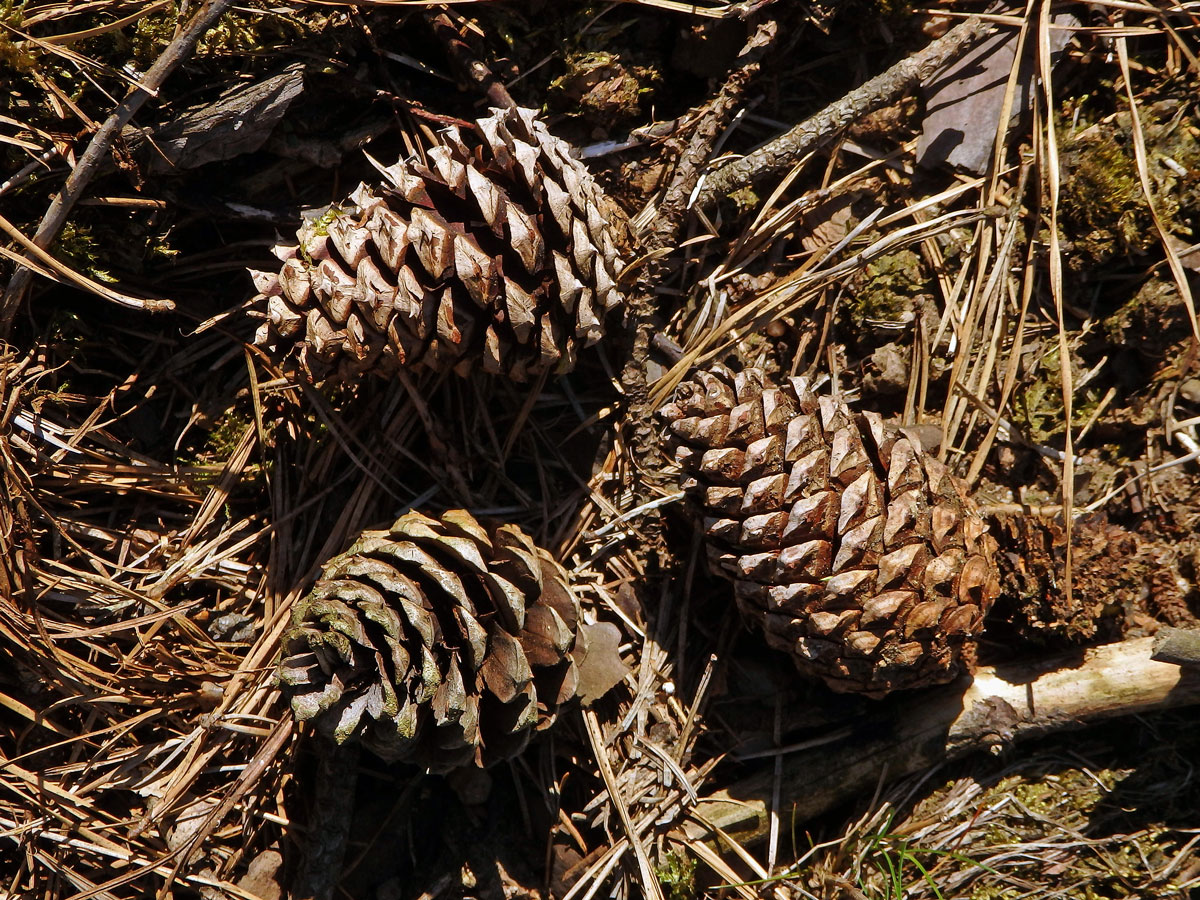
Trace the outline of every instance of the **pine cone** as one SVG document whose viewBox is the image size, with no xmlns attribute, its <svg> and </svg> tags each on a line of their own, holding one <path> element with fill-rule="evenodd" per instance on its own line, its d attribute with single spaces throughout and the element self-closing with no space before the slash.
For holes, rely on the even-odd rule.
<svg viewBox="0 0 1200 900">
<path fill-rule="evenodd" d="M 623 302 L 615 283 L 624 266 L 619 254 L 629 242 L 628 222 L 562 140 L 551 135 L 530 109 L 496 110 L 468 131 L 448 127 L 427 155 L 428 163 L 403 161 L 379 170 L 387 183 L 376 189 L 361 183 L 347 202 L 305 222 L 297 234 L 298 243 L 274 248 L 283 265 L 278 273 L 252 272 L 258 294 L 250 303 L 251 315 L 262 319 L 254 342 L 279 353 L 294 353 L 310 376 L 318 380 L 335 371 L 345 378 L 370 370 L 386 376 L 402 365 L 465 373 L 476 366 L 521 381 L 547 370 L 566 372 L 574 366 L 578 346 L 591 346 L 604 334 L 604 317 Z"/>
<path fill-rule="evenodd" d="M 683 487 L 703 504 L 709 562 L 715 572 L 733 580 L 738 604 L 746 620 L 760 624 L 770 645 L 792 654 L 801 671 L 823 678 L 833 689 L 879 695 L 894 690 L 949 681 L 957 674 L 963 650 L 977 632 L 999 589 L 993 561 L 994 543 L 961 484 L 938 461 L 924 454 L 915 433 L 885 425 L 878 413 L 854 413 L 839 399 L 814 395 L 799 378 L 777 387 L 757 368 L 734 375 L 719 367 L 696 375 L 663 410 L 683 473 Z"/>
<path fill-rule="evenodd" d="M 312 720 L 339 743 L 355 738 L 387 761 L 408 759 L 440 771 L 473 762 L 482 767 L 520 752 L 533 732 L 551 725 L 560 706 L 575 696 L 577 681 L 575 656 L 586 652 L 578 602 L 561 567 L 516 526 L 485 527 L 461 509 L 435 519 L 410 511 L 386 531 L 366 531 L 347 552 L 330 561 L 312 592 L 296 605 L 284 640 L 279 679 L 298 720 Z"/>
</svg>

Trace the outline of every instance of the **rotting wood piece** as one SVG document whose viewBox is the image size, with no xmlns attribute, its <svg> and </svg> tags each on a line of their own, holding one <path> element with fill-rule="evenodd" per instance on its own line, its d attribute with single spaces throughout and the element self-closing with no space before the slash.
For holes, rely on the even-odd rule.
<svg viewBox="0 0 1200 900">
<path fill-rule="evenodd" d="M 885 703 L 877 714 L 851 724 L 849 736 L 783 759 L 779 814 L 796 825 L 830 810 L 857 795 L 874 789 L 882 776 L 892 780 L 978 750 L 998 750 L 1018 740 L 1063 729 L 1086 726 L 1098 720 L 1200 703 L 1200 669 L 1153 660 L 1154 638 L 1137 638 L 1047 660 L 982 669 L 973 678 Z M 773 765 L 699 801 L 683 829 L 690 840 L 714 840 L 717 828 L 744 845 L 766 837 L 769 825 L 768 799 L 773 794 Z"/>
<path fill-rule="evenodd" d="M 267 142 L 291 105 L 304 91 L 304 65 L 295 62 L 273 76 L 256 82 L 236 84 L 225 90 L 213 101 L 189 109 L 156 130 L 125 126 L 122 137 L 141 163 L 143 172 L 149 175 L 157 175 L 228 160 L 243 154 L 255 152 Z"/>
</svg>

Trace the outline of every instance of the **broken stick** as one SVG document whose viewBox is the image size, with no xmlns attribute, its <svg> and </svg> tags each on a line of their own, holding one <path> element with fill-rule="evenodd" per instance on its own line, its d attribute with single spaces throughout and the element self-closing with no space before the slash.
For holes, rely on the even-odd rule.
<svg viewBox="0 0 1200 900">
<path fill-rule="evenodd" d="M 830 743 L 784 758 L 779 811 L 785 820 L 800 823 L 828 811 L 860 794 L 870 794 L 881 778 L 895 779 L 980 749 L 998 750 L 1020 739 L 1089 724 L 1102 719 L 1200 703 L 1200 669 L 1153 660 L 1154 638 L 1139 638 L 1082 651 L 1072 657 L 987 668 L 952 685 L 886 701 L 877 714 L 850 725 L 850 734 Z M 684 828 L 689 839 L 712 840 L 718 828 L 744 844 L 766 837 L 768 825 L 767 799 L 772 793 L 773 767 L 769 767 L 699 801 Z"/>
</svg>

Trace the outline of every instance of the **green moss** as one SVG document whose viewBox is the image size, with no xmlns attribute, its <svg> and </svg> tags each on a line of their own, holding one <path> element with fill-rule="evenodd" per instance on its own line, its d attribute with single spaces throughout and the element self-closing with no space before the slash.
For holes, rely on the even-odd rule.
<svg viewBox="0 0 1200 900">
<path fill-rule="evenodd" d="M 1023 892 L 1013 888 L 1007 888 L 992 884 L 979 884 L 974 886 L 970 895 L 970 900 L 1016 900 L 1020 897 L 1024 896 Z"/>
<path fill-rule="evenodd" d="M 695 871 L 696 865 L 695 860 L 684 851 L 672 849 L 664 853 L 655 871 L 660 883 L 665 890 L 668 900 L 691 900 L 696 897 Z"/>
<path fill-rule="evenodd" d="M 239 410 L 231 409 L 219 418 L 209 433 L 203 449 L 198 457 L 198 461 L 211 461 L 220 463 L 230 458 L 240 443 L 243 435 L 253 420 L 248 414 Z"/>
<path fill-rule="evenodd" d="M 178 14 L 177 7 L 169 10 L 145 16 L 139 19 L 128 38 L 127 51 L 137 65 L 144 69 L 151 64 L 174 37 Z M 118 47 L 122 42 L 119 37 L 116 42 Z"/>
<path fill-rule="evenodd" d="M 96 280 L 111 283 L 116 281 L 107 268 L 103 244 L 93 232 L 91 226 L 73 221 L 69 221 L 64 225 L 50 252 L 69 265 Z"/>
<path fill-rule="evenodd" d="M 904 17 L 909 17 L 913 15 L 914 4 L 909 0 L 875 0 L 874 4 L 881 15 L 889 18 Z"/>
<path fill-rule="evenodd" d="M 313 220 L 312 225 L 312 231 L 314 235 L 323 236 L 328 235 L 328 228 L 332 223 L 344 214 L 344 210 L 337 205 L 333 205 L 325 212 Z"/>
<path fill-rule="evenodd" d="M 1064 178 L 1059 210 L 1065 238 L 1072 244 L 1074 265 L 1102 264 L 1121 257 L 1136 256 L 1156 249 L 1161 242 L 1139 177 L 1128 112 L 1087 127 L 1063 152 Z M 1146 147 L 1147 171 L 1155 208 L 1167 232 L 1193 243 L 1200 218 L 1200 145 L 1193 122 L 1181 115 L 1188 105 L 1168 99 L 1138 109 Z"/>
<path fill-rule="evenodd" d="M 195 59 L 262 54 L 275 46 L 295 39 L 318 27 L 324 20 L 319 14 L 313 17 L 282 16 L 266 10 L 245 8 L 230 10 L 221 16 L 216 23 L 200 40 L 193 55 Z M 95 49 L 100 53 L 109 52 L 124 53 L 143 69 L 153 64 L 175 35 L 179 17 L 178 4 L 173 4 L 172 8 L 140 18 L 127 35 L 118 33 L 101 37 Z"/>
<path fill-rule="evenodd" d="M 12 41 L 7 31 L 0 31 L 0 70 L 6 69 L 18 73 L 26 73 L 31 71 L 37 66 L 37 56 L 25 49 L 22 44 Z"/>
<path fill-rule="evenodd" d="M 757 209 L 761 202 L 759 195 L 750 187 L 746 186 L 738 189 L 728 195 L 729 199 L 734 202 L 740 214 L 754 209 Z"/>
<path fill-rule="evenodd" d="M 1036 358 L 1025 383 L 1015 393 L 1013 402 L 1014 418 L 1024 426 L 1027 436 L 1036 443 L 1047 443 L 1064 432 L 1065 410 L 1063 402 L 1062 377 L 1058 344 L 1056 340 L 1047 342 L 1048 349 Z M 1071 425 L 1075 428 L 1082 427 L 1095 411 L 1102 397 L 1098 387 L 1093 383 L 1075 391 L 1072 409 Z M 1072 380 L 1077 383 L 1086 367 L 1074 355 L 1071 360 Z"/>
<path fill-rule="evenodd" d="M 142 275 L 148 266 L 163 265 L 179 254 L 170 243 L 170 233 L 143 213 L 128 214 L 119 210 L 85 210 L 88 220 L 73 219 L 65 225 L 50 251 L 64 263 L 98 281 L 115 283 L 132 276 Z"/>
<path fill-rule="evenodd" d="M 920 255 L 909 249 L 902 249 L 882 256 L 867 265 L 860 288 L 849 298 L 849 313 L 855 325 L 860 328 L 866 324 L 902 324 L 910 321 L 918 298 L 927 291 L 927 280 Z"/>
<path fill-rule="evenodd" d="M 334 221 L 345 214 L 345 210 L 335 204 L 315 218 L 307 219 L 301 229 L 299 235 L 299 255 L 310 266 L 316 264 L 309 249 L 310 243 L 313 239 L 327 236 L 329 227 Z"/>
<path fill-rule="evenodd" d="M 28 47 L 26 41 L 14 41 L 11 32 L 6 28 L 0 27 L 0 68 L 22 73 L 32 71 L 38 58 Z M 21 28 L 24 19 L 25 1 L 0 0 L 0 25 L 6 25 L 16 29 Z"/>
<path fill-rule="evenodd" d="M 1143 895 L 1148 876 L 1179 852 L 1181 834 L 1163 822 L 1138 829 L 1115 828 L 1113 817 L 1134 800 L 1139 778 L 1152 778 L 1136 768 L 1064 766 L 1051 771 L 1015 773 L 998 779 L 955 814 L 955 820 L 968 828 L 950 853 L 933 854 L 905 844 L 906 823 L 888 824 L 862 852 L 864 878 L 860 883 L 865 897 L 900 897 L 897 887 L 917 896 L 937 897 L 945 884 L 958 883 L 962 891 L 952 894 L 978 900 L 1011 900 L 1027 894 L 1014 888 L 1007 873 L 1015 871 L 1007 849 L 1046 843 L 1050 849 L 1065 833 L 1096 840 L 1070 853 L 1056 852 L 1040 865 L 1031 857 L 1028 878 L 1066 900 L 1132 900 Z M 907 819 L 921 824 L 945 818 L 946 803 L 960 797 L 961 781 L 952 780 L 921 801 Z M 1175 885 L 1156 885 L 1156 896 L 1181 897 Z M 914 864 L 922 862 L 935 882 L 917 885 L 923 878 Z M 880 889 L 880 870 L 889 876 L 891 895 Z M 970 827 L 984 809 L 990 821 L 985 827 Z M 961 881 L 969 866 L 976 870 L 968 886 Z M 879 868 L 878 861 L 890 855 L 893 865 Z M 980 861 L 995 860 L 996 872 Z M 1164 805 L 1153 807 L 1158 814 L 1168 814 Z M 1173 790 L 1154 779 L 1159 791 Z M 1181 778 L 1190 778 L 1189 770 L 1181 769 Z M 893 873 L 898 871 L 905 877 L 898 881 Z M 1194 804 L 1183 814 L 1192 815 Z"/>
<path fill-rule="evenodd" d="M 1116 256 L 1145 251 L 1154 237 L 1150 211 L 1143 194 L 1131 149 L 1124 147 L 1120 141 L 1097 138 L 1083 142 L 1076 152 L 1060 200 L 1063 221 L 1078 252 L 1090 260 L 1102 262 Z"/>
<path fill-rule="evenodd" d="M 151 235 L 146 252 L 147 261 L 151 263 L 164 263 L 179 257 L 180 251 L 170 245 L 168 234 Z"/>
<path fill-rule="evenodd" d="M 641 101 L 644 96 L 652 93 L 656 84 L 661 81 L 661 74 L 651 67 L 624 64 L 618 54 L 603 50 L 584 49 L 568 54 L 565 60 L 566 72 L 550 84 L 551 97 L 558 96 L 577 108 L 584 118 L 603 126 L 610 126 L 637 117 L 640 113 Z"/>
<path fill-rule="evenodd" d="M 1057 822 L 1073 826 L 1083 824 L 1090 813 L 1125 775 L 1111 770 L 1103 770 L 1089 774 L 1079 769 L 1067 769 L 1059 773 L 1034 781 L 1017 778 L 1007 779 L 997 787 L 1006 786 L 1011 794 L 1026 808 L 1035 814 L 1052 818 Z"/>
</svg>

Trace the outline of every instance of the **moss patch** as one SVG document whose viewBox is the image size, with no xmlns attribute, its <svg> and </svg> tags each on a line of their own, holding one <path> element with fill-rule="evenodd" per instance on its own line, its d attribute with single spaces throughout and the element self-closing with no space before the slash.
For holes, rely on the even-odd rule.
<svg viewBox="0 0 1200 900">
<path fill-rule="evenodd" d="M 654 871 L 664 889 L 668 900 L 692 900 L 696 895 L 695 869 L 697 862 L 683 850 L 672 849 L 664 853 L 659 864 Z"/>
<path fill-rule="evenodd" d="M 640 113 L 642 98 L 653 93 L 654 86 L 661 78 L 657 71 L 648 67 L 624 64 L 618 54 L 600 50 L 581 50 L 568 55 L 566 59 L 566 73 L 553 81 L 550 86 L 550 97 L 565 106 L 574 106 L 583 118 L 603 128 L 608 128 L 637 117 Z"/>
<path fill-rule="evenodd" d="M 1013 405 L 1016 420 L 1024 426 L 1026 435 L 1035 443 L 1048 444 L 1064 433 L 1065 415 L 1061 361 L 1057 339 L 1050 339 L 1032 346 L 1023 359 L 1027 378 L 1015 393 Z M 1101 394 L 1094 382 L 1075 390 L 1071 421 L 1072 427 L 1081 427 L 1092 415 L 1101 399 Z M 1078 384 L 1087 367 L 1073 352 L 1070 363 L 1073 384 Z"/>
<path fill-rule="evenodd" d="M 1160 242 L 1139 176 L 1129 116 L 1126 112 L 1089 127 L 1067 145 L 1063 155 L 1064 177 L 1060 205 L 1063 228 L 1073 241 L 1072 263 L 1078 268 L 1107 263 L 1119 258 L 1142 255 Z M 1147 151 L 1147 168 L 1155 206 L 1167 232 L 1189 243 L 1195 240 L 1195 227 L 1200 208 L 1200 146 L 1194 124 L 1180 114 L 1185 107 L 1173 101 L 1164 101 L 1139 110 Z"/>
<path fill-rule="evenodd" d="M 910 248 L 887 253 L 867 265 L 859 288 L 849 301 L 849 314 L 856 327 L 867 325 L 893 325 L 904 324 L 912 320 L 914 310 L 928 290 L 928 281 L 921 257 Z"/>
</svg>

